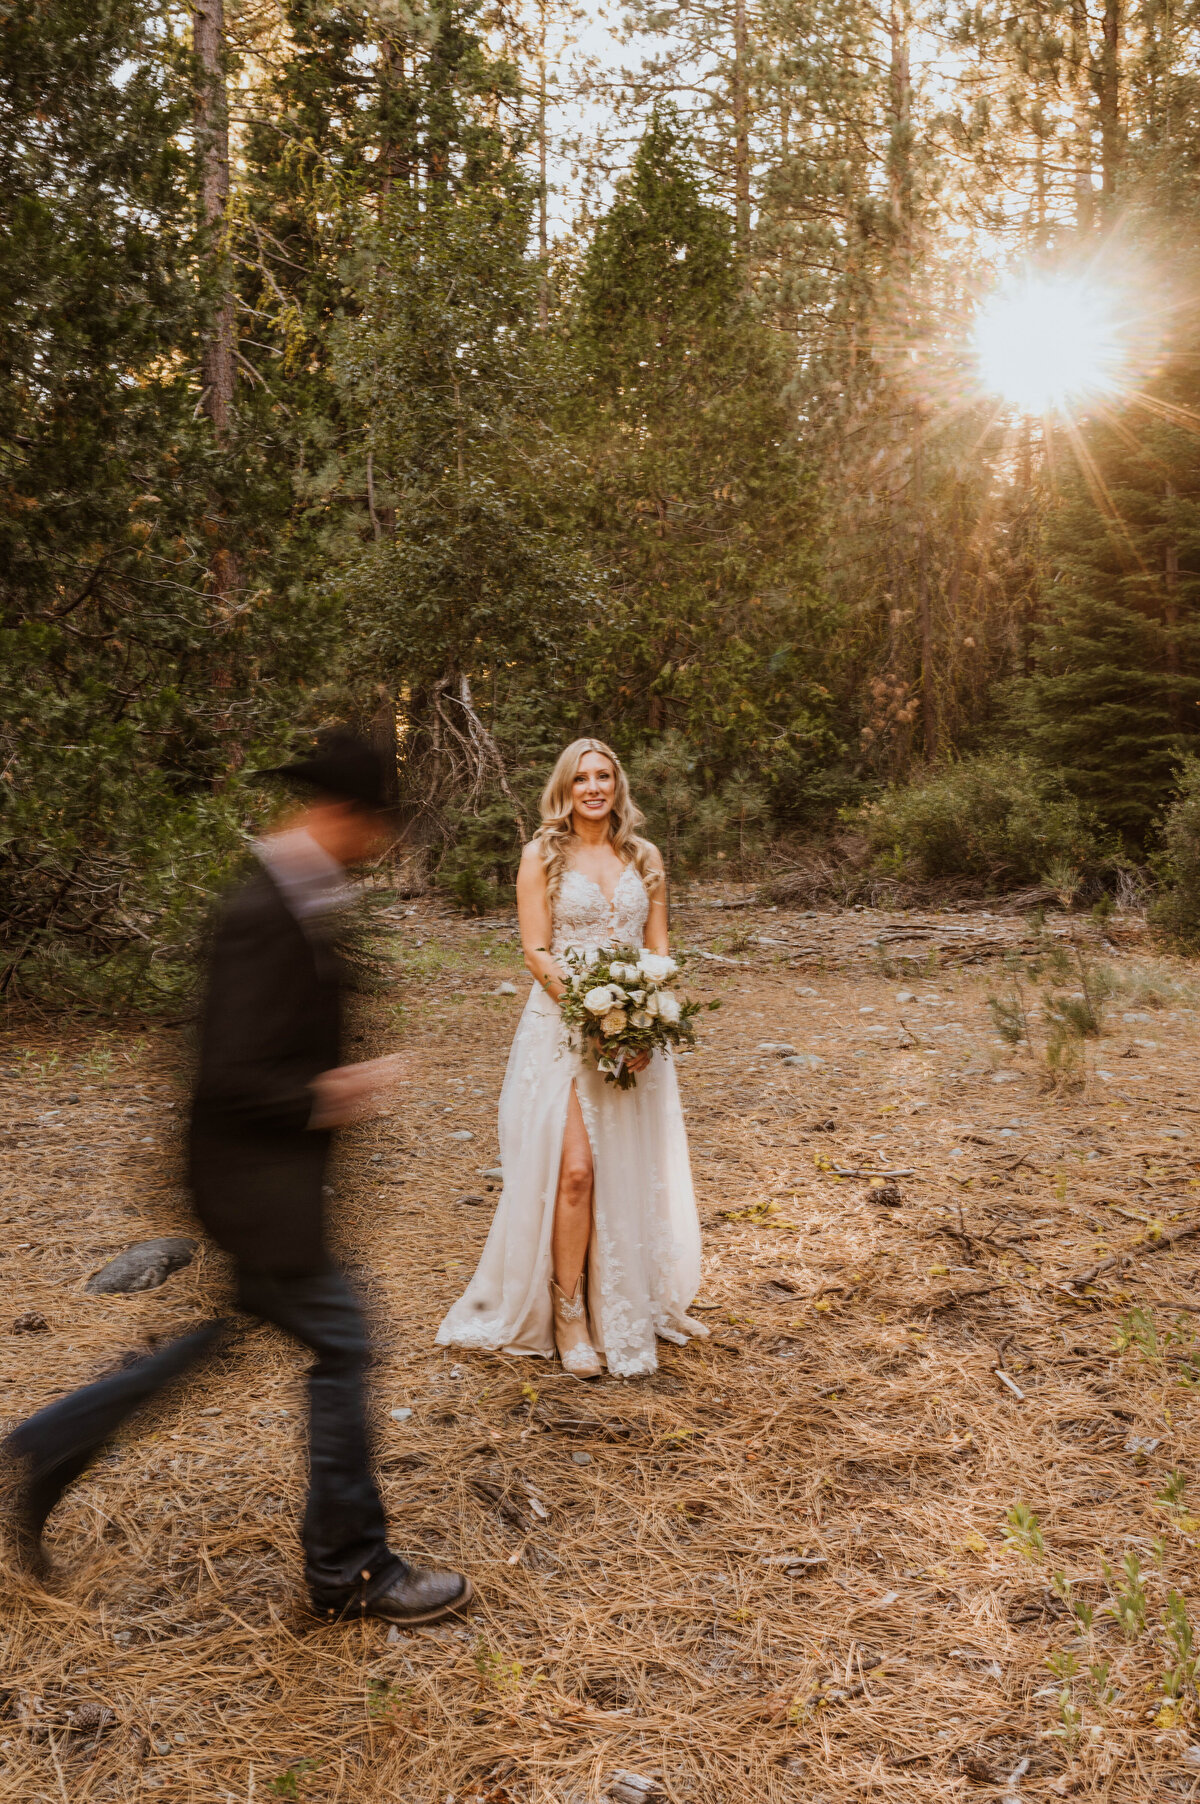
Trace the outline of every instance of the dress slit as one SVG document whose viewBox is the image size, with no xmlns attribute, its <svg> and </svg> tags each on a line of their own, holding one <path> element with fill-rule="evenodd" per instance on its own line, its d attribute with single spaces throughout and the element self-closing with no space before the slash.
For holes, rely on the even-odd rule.
<svg viewBox="0 0 1200 1804">
<path fill-rule="evenodd" d="M 582 1272 L 591 1342 L 603 1354 L 602 1328 L 598 1310 L 593 1303 L 591 1276 L 597 1256 L 597 1225 L 598 1221 L 597 1188 L 598 1159 L 593 1125 L 589 1123 L 588 1115 L 576 1081 L 572 1079 L 567 1089 L 566 1102 L 553 1195 L 550 1201 L 551 1217 L 549 1243 L 551 1247 L 551 1278 L 553 1274 L 553 1230 L 557 1204 L 567 1123 L 569 1119 L 571 1098 L 575 1097 L 589 1147 L 591 1162 L 590 1232 Z"/>
</svg>

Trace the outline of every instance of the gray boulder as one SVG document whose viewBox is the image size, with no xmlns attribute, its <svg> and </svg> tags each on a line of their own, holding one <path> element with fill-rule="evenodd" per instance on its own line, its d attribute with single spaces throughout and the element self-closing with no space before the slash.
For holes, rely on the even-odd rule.
<svg viewBox="0 0 1200 1804">
<path fill-rule="evenodd" d="M 84 1290 L 93 1295 L 140 1292 L 161 1286 L 172 1273 L 191 1264 L 196 1250 L 197 1241 L 184 1237 L 164 1237 L 133 1244 L 88 1279 Z"/>
</svg>

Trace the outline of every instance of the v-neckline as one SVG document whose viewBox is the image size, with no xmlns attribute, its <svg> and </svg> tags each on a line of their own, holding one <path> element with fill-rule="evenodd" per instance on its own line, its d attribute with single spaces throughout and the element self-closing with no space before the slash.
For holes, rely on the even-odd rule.
<svg viewBox="0 0 1200 1804">
<path fill-rule="evenodd" d="M 583 881 L 590 884 L 600 895 L 610 911 L 615 907 L 618 892 L 627 872 L 633 867 L 628 863 L 624 863 L 615 885 L 611 898 L 607 896 L 598 881 L 587 873 L 574 866 L 568 868 Z"/>
</svg>

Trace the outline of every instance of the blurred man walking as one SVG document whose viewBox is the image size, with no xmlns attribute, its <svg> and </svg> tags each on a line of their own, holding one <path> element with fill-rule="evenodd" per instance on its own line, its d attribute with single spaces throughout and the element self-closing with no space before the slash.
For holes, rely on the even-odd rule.
<svg viewBox="0 0 1200 1804">
<path fill-rule="evenodd" d="M 235 1257 L 238 1308 L 277 1326 L 316 1355 L 309 1376 L 309 1490 L 302 1531 L 306 1579 L 313 1608 L 326 1617 L 369 1614 L 403 1625 L 430 1622 L 467 1606 L 472 1589 L 464 1575 L 412 1566 L 388 1547 L 383 1509 L 372 1471 L 363 1388 L 369 1349 L 364 1316 L 326 1244 L 325 1181 L 333 1130 L 359 1117 L 398 1074 L 394 1059 L 341 1065 L 341 987 L 334 923 L 348 896 L 346 869 L 382 850 L 394 833 L 381 762 L 370 746 L 341 733 L 324 736 L 310 756 L 274 772 L 306 792 L 301 810 L 256 845 L 257 869 L 222 905 L 213 937 L 191 1120 L 189 1170 L 196 1210 L 214 1240 Z M 14 1429 L 4 1445 L 14 1471 L 17 1532 L 27 1560 L 39 1565 L 44 1524 L 66 1487 L 83 1472 L 127 1417 L 200 1362 L 219 1343 L 226 1323 L 215 1321 L 42 1410 Z"/>
</svg>

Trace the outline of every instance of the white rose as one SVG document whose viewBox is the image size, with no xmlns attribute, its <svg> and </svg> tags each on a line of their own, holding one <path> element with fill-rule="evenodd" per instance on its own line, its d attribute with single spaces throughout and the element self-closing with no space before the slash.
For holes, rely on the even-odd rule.
<svg viewBox="0 0 1200 1804">
<path fill-rule="evenodd" d="M 661 1020 L 668 1024 L 679 1023 L 681 1012 L 681 1006 L 677 997 L 668 991 L 658 995 L 658 1013 Z"/>
<path fill-rule="evenodd" d="M 636 1028 L 645 1028 L 652 1025 L 653 1018 L 645 1008 L 638 1008 L 631 1012 L 629 1019 L 631 1025 Z"/>
<path fill-rule="evenodd" d="M 619 1033 L 627 1026 L 627 1016 L 625 1010 L 618 1008 L 611 1008 L 602 1018 L 600 1022 L 601 1029 L 605 1036 L 611 1036 Z"/>
<path fill-rule="evenodd" d="M 651 983 L 662 983 L 675 974 L 678 968 L 675 960 L 667 955 L 658 955 L 644 950 L 640 956 L 638 968 L 639 975 Z"/>
<path fill-rule="evenodd" d="M 616 999 L 612 988 L 608 986 L 598 986 L 589 991 L 583 998 L 585 1008 L 597 1015 L 603 1015 L 611 1008 Z"/>
<path fill-rule="evenodd" d="M 653 1018 L 659 1014 L 660 995 L 655 992 L 651 992 L 645 996 L 644 1006 L 647 1013 Z"/>
</svg>

